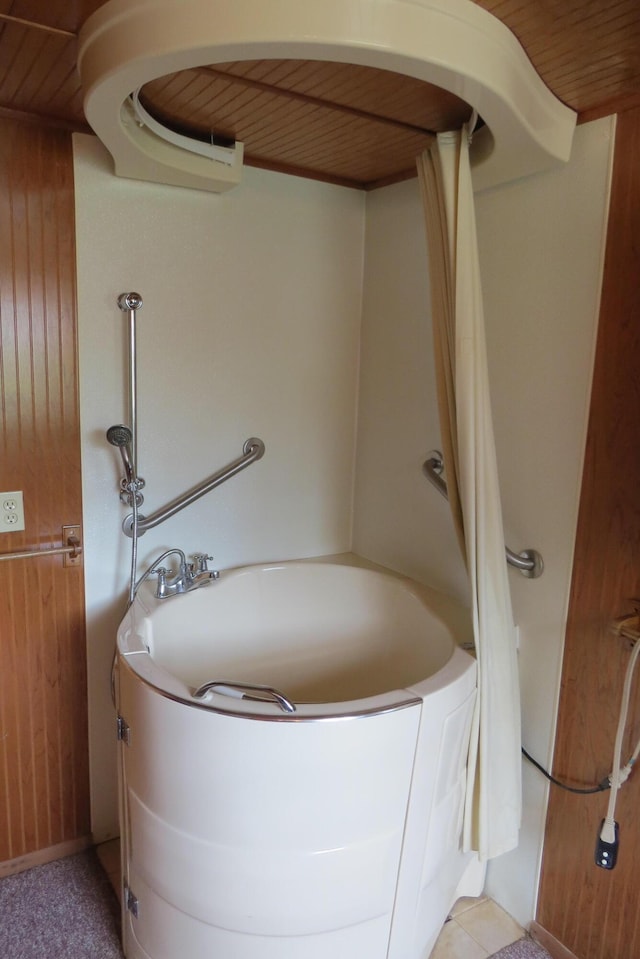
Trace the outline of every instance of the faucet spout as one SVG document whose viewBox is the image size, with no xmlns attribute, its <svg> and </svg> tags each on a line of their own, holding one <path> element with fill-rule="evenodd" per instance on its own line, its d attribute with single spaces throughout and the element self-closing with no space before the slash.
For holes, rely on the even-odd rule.
<svg viewBox="0 0 640 959">
<path fill-rule="evenodd" d="M 208 561 L 214 558 L 206 554 L 195 554 L 193 557 L 194 563 L 190 565 L 190 578 L 191 582 L 190 589 L 199 588 L 206 585 L 219 578 L 219 571 L 208 569 Z"/>
<path fill-rule="evenodd" d="M 218 579 L 220 574 L 218 570 L 205 570 L 192 575 L 190 589 L 196 589 L 205 586 Z"/>
</svg>

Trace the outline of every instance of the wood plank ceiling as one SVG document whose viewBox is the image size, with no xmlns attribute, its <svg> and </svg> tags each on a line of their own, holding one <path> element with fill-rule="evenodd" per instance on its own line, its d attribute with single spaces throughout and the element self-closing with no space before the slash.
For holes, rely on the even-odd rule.
<svg viewBox="0 0 640 959">
<path fill-rule="evenodd" d="M 212 64 L 148 83 L 141 96 L 146 107 L 164 122 L 205 138 L 214 135 L 245 142 L 245 163 L 366 188 L 414 175 L 414 158 L 429 141 L 432 133 L 459 125 L 469 114 L 469 107 L 456 97 L 421 81 L 374 69 L 341 64 L 278 60 Z M 640 5 L 637 0 L 474 0 L 504 22 L 519 39 L 537 71 L 557 97 L 586 120 L 640 105 Z M 0 0 L 0 111 L 22 114 L 87 131 L 76 64 L 77 33 L 84 20 L 106 0 Z"/>
</svg>

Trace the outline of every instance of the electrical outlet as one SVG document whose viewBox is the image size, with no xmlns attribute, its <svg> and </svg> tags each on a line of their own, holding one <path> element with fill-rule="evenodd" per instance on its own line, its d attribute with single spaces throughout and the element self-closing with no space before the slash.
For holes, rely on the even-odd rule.
<svg viewBox="0 0 640 959">
<path fill-rule="evenodd" d="M 24 530 L 25 526 L 23 495 L 22 491 L 11 491 L 7 492 L 0 492 L 0 532 L 14 532 Z"/>
</svg>

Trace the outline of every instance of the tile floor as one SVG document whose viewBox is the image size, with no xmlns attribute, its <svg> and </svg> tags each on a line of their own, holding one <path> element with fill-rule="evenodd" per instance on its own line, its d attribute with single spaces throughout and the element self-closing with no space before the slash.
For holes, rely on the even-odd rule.
<svg viewBox="0 0 640 959">
<path fill-rule="evenodd" d="M 451 917 L 446 923 L 431 955 L 431 959 L 488 959 L 500 950 L 523 937 L 526 933 L 509 915 L 489 898 L 464 898 L 457 901 L 451 912 Z M 119 841 L 115 840 L 96 847 L 98 856 L 118 896 L 121 892 L 119 854 Z"/>
<path fill-rule="evenodd" d="M 451 917 L 444 926 L 430 959 L 486 959 L 507 946 L 524 937 L 525 931 L 517 924 L 515 920 L 493 901 L 487 898 L 473 899 L 463 898 L 456 902 L 451 912 Z"/>
</svg>

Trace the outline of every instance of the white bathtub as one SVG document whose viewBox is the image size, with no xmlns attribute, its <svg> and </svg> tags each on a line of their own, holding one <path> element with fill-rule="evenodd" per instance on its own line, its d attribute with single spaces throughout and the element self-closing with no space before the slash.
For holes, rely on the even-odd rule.
<svg viewBox="0 0 640 959">
<path fill-rule="evenodd" d="M 457 645 L 470 637 L 467 613 L 441 595 L 395 575 L 337 562 L 291 562 L 226 571 L 209 587 L 158 602 L 145 584 L 118 629 L 117 705 L 123 731 L 120 758 L 123 880 L 128 891 L 123 912 L 123 942 L 130 959 L 426 959 L 457 895 L 479 895 L 483 871 L 459 847 L 466 753 L 476 688 L 475 660 Z M 266 701 L 243 697 L 243 683 L 275 688 L 283 697 L 264 691 L 244 690 Z M 220 684 L 197 698 L 194 690 L 208 682 Z"/>
</svg>

